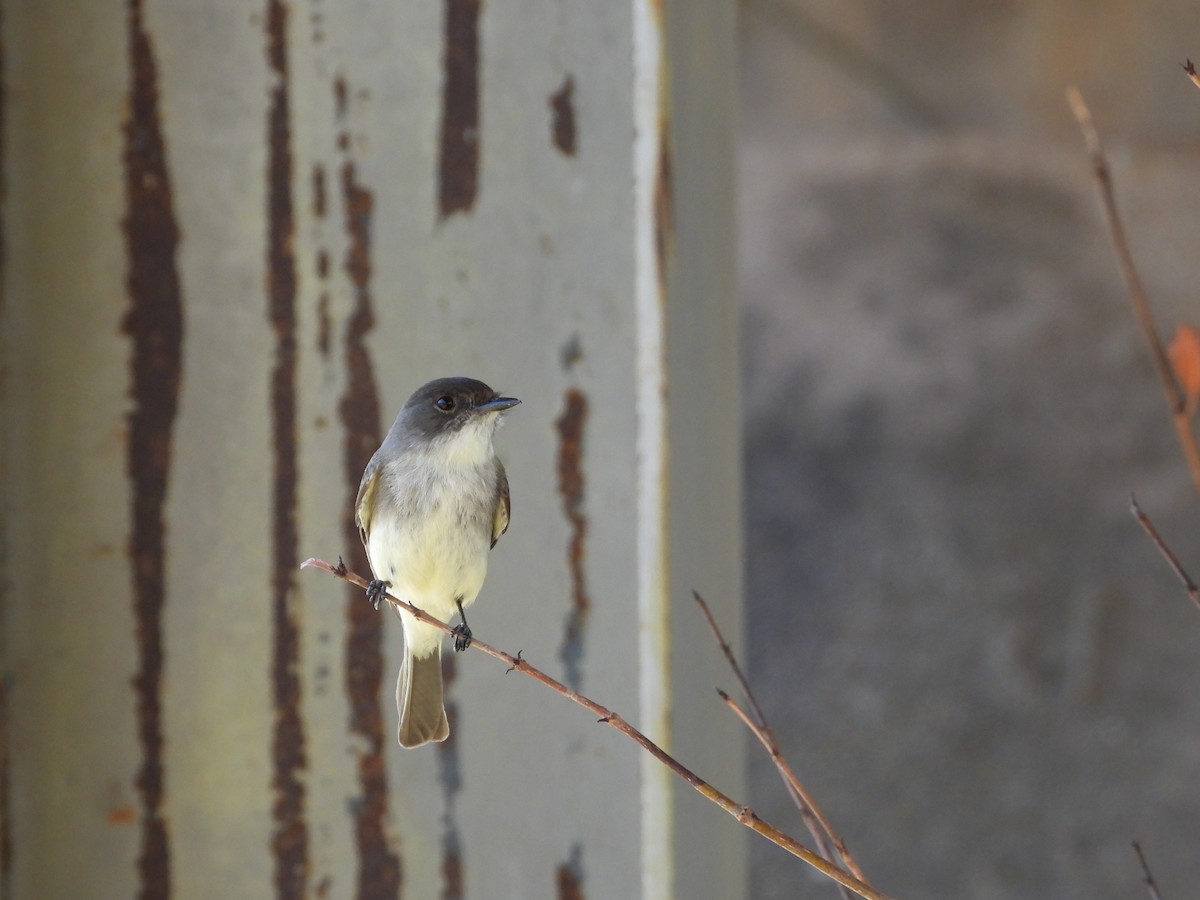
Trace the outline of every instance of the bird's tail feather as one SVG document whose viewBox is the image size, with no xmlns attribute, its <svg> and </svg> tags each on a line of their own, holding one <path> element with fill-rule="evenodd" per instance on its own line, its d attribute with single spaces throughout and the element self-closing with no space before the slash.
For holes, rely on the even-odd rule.
<svg viewBox="0 0 1200 900">
<path fill-rule="evenodd" d="M 440 646 L 434 654 L 421 658 L 414 658 L 406 646 L 404 659 L 397 679 L 396 699 L 399 712 L 398 741 L 403 748 L 414 748 L 432 741 L 444 741 L 449 734 L 448 722 L 443 705 L 443 691 Z"/>
</svg>

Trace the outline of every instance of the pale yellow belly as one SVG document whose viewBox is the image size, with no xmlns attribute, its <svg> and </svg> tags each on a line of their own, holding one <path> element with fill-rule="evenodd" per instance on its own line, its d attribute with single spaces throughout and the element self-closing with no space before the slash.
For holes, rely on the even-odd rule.
<svg viewBox="0 0 1200 900">
<path fill-rule="evenodd" d="M 473 602 L 480 591 L 486 575 L 491 536 L 482 527 L 465 527 L 461 518 L 452 510 L 432 511 L 413 524 L 399 527 L 382 516 L 373 524 L 367 546 L 368 556 L 375 576 L 390 583 L 392 593 L 451 625 L 458 612 L 456 601 L 460 600 L 464 607 Z M 421 624 L 406 614 L 402 616 L 406 637 L 415 656 L 422 657 L 435 650 L 442 636 L 437 630 Z"/>
</svg>

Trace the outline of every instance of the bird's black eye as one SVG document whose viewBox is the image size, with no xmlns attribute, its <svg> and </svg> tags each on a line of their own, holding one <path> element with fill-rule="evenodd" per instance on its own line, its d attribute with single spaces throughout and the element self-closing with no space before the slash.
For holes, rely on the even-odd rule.
<svg viewBox="0 0 1200 900">
<path fill-rule="evenodd" d="M 455 401 L 453 397 L 447 395 L 439 397 L 435 402 L 438 408 L 444 412 L 451 412 L 455 407 Z"/>
</svg>

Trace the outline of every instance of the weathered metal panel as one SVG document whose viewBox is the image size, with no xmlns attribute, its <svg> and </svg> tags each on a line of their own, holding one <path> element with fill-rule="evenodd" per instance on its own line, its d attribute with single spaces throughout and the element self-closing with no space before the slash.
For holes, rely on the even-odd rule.
<svg viewBox="0 0 1200 900">
<path fill-rule="evenodd" d="M 4 72 L 24 85 L 6 117 L 4 224 L 16 262 L 3 273 L 5 464 L 22 475 L 5 481 L 7 780 L 13 896 L 72 896 L 100 884 L 115 896 L 665 897 L 695 882 L 687 896 L 737 896 L 741 855 L 692 840 L 740 846 L 737 826 L 719 812 L 676 811 L 684 790 L 618 735 L 532 683 L 470 653 L 447 660 L 449 742 L 409 753 L 396 746 L 392 689 L 402 640 L 398 623 L 337 582 L 295 569 L 305 555 L 339 556 L 366 573 L 351 511 L 361 469 L 408 392 L 434 374 L 475 374 L 525 401 L 498 438 L 513 491 L 513 526 L 496 549 L 472 627 L 621 711 L 675 748 L 740 774 L 740 735 L 707 730 L 716 657 L 687 653 L 688 587 L 705 588 L 737 634 L 737 432 L 690 440 L 698 409 L 736 421 L 726 134 L 718 130 L 698 169 L 690 161 L 696 110 L 676 105 L 672 72 L 697 81 L 680 98 L 729 80 L 730 11 L 716 2 L 704 38 L 720 51 L 690 65 L 693 37 L 650 4 L 524 1 L 361 2 L 349 11 L 317 2 L 129 4 L 42 4 L 3 16 L 4 44 L 23 47 Z M 716 86 L 715 120 L 728 118 L 726 87 Z M 705 697 L 706 706 L 677 702 L 680 689 Z"/>
<path fill-rule="evenodd" d="M 4 164 L 5 300 L 0 338 L 3 342 L 5 577 L 4 637 L 11 856 L 5 884 L 13 897 L 72 896 L 102 873 L 113 895 L 134 896 L 142 879 L 139 855 L 156 823 L 141 810 L 154 803 L 153 758 L 143 741 L 155 716 L 151 691 L 134 686 L 134 675 L 153 672 L 152 641 L 137 632 L 138 610 L 152 617 L 154 584 L 163 574 L 151 546 L 137 558 L 146 565 L 139 602 L 135 600 L 132 547 L 135 493 L 126 471 L 134 450 L 128 325 L 154 327 L 128 318 L 132 308 L 126 280 L 126 171 L 122 125 L 131 112 L 128 39 L 132 23 L 106 9 L 49 3 L 4 6 L 6 140 Z M 157 515 L 152 469 L 141 487 L 143 523 Z M 148 431 L 142 426 L 139 446 L 149 449 Z M 170 350 L 146 366 L 170 362 Z"/>
</svg>

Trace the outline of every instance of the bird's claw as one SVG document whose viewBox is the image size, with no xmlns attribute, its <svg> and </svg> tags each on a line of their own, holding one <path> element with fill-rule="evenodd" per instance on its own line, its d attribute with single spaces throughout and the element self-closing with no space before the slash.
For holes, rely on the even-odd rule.
<svg viewBox="0 0 1200 900">
<path fill-rule="evenodd" d="M 472 634 L 471 630 L 467 624 L 463 607 L 463 598 L 460 596 L 455 598 L 455 602 L 458 609 L 461 621 L 459 625 L 454 627 L 450 632 L 454 637 L 454 647 L 456 652 L 462 652 L 469 648 L 472 640 Z"/>
<path fill-rule="evenodd" d="M 465 621 L 451 629 L 451 633 L 454 638 L 454 648 L 456 652 L 462 652 L 470 647 L 472 640 L 472 633 Z"/>
<path fill-rule="evenodd" d="M 366 590 L 366 595 L 367 599 L 375 610 L 378 610 L 389 585 L 385 581 L 376 579 L 371 581 Z"/>
</svg>

